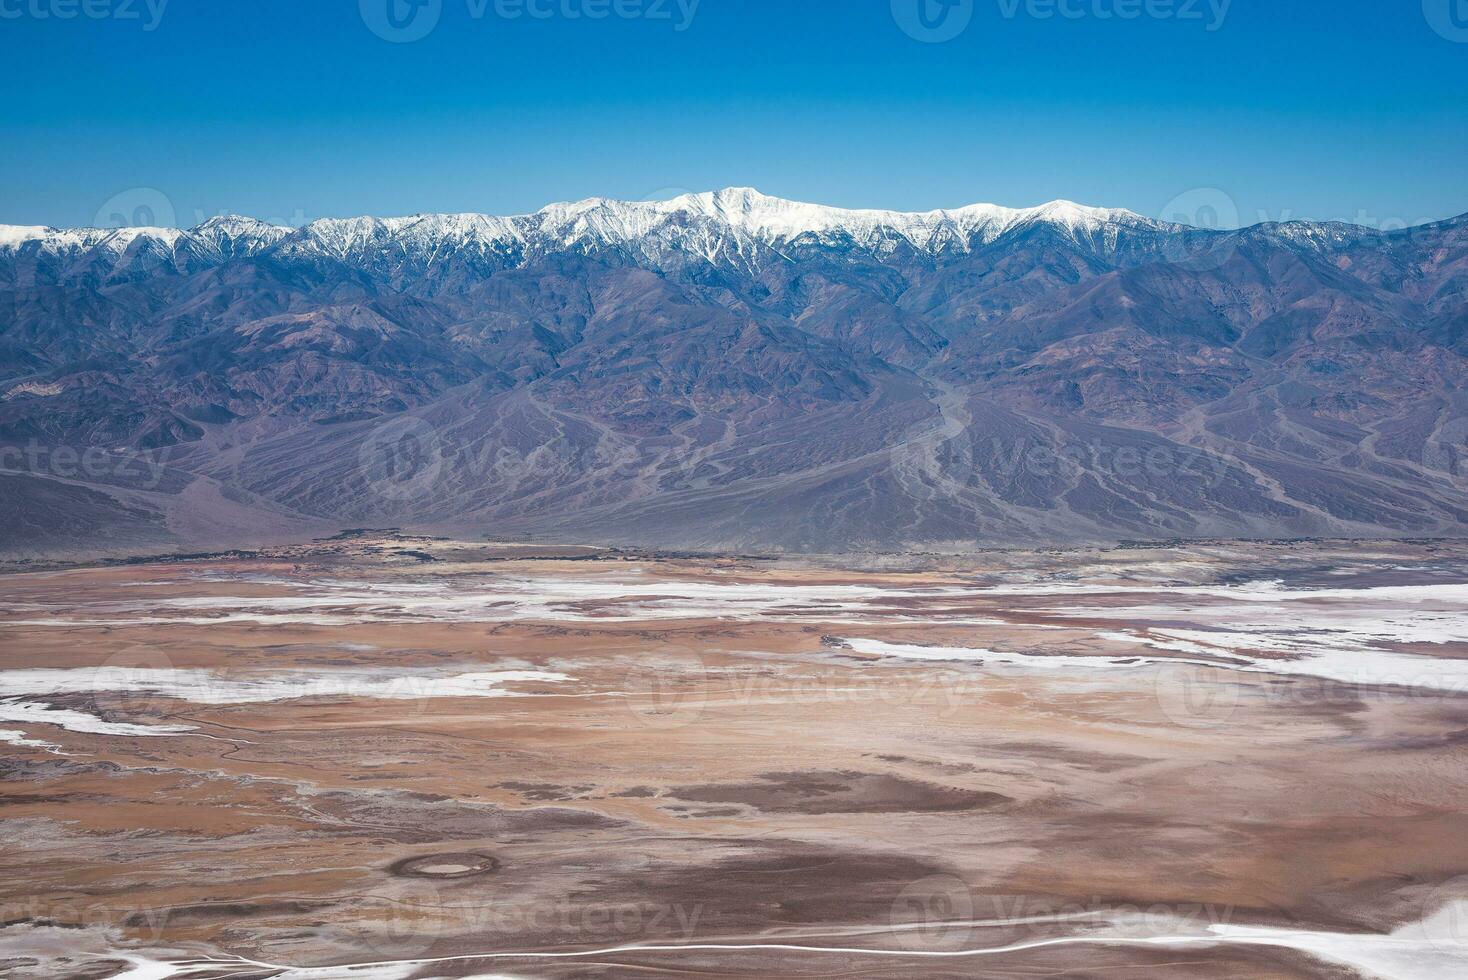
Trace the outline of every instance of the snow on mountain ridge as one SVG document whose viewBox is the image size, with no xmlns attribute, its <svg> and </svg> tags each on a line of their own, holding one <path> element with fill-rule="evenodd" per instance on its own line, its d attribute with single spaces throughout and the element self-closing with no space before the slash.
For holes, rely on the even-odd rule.
<svg viewBox="0 0 1468 980">
<path fill-rule="evenodd" d="M 434 255 L 448 248 L 474 247 L 487 252 L 522 248 L 542 253 L 575 248 L 630 247 L 651 258 L 670 252 L 684 252 L 711 261 L 734 256 L 750 259 L 758 248 L 777 248 L 813 235 L 817 240 L 845 237 L 863 247 L 876 247 L 891 235 L 906 240 L 915 250 L 931 252 L 988 242 L 1027 220 L 1053 220 L 1071 232 L 1096 230 L 1111 222 L 1151 225 L 1148 220 L 1130 212 L 1087 208 L 1064 201 L 1025 210 L 982 204 L 920 213 L 840 209 L 770 197 L 750 188 L 730 188 L 722 191 L 688 194 L 668 200 L 631 202 L 600 198 L 551 204 L 533 213 L 504 217 L 481 214 L 423 214 L 394 218 L 359 217 L 318 219 L 290 235 L 280 248 L 288 255 L 323 254 L 342 261 L 365 258 L 368 252 Z"/>
<path fill-rule="evenodd" d="M 838 208 L 769 197 L 752 188 L 728 188 L 721 191 L 686 194 L 666 201 L 626 202 L 599 198 L 549 206 L 534 214 L 513 219 L 545 230 L 547 225 L 594 234 L 605 239 L 624 242 L 647 236 L 678 217 L 708 220 L 768 245 L 793 241 L 807 235 L 846 234 L 859 243 L 870 243 L 885 232 L 893 232 L 921 250 L 935 243 L 975 237 L 985 243 L 1028 220 L 1049 220 L 1073 230 L 1094 231 L 1111 222 L 1162 228 L 1162 224 L 1121 209 L 1091 208 L 1060 200 L 1025 210 L 984 203 L 922 212 Z"/>
<path fill-rule="evenodd" d="M 551 204 L 531 214 L 502 217 L 479 213 L 425 214 L 387 218 L 369 216 L 319 219 L 299 229 L 269 225 L 251 218 L 230 215 L 211 218 L 189 231 L 167 228 L 79 229 L 0 225 L 0 248 L 16 248 L 33 239 L 58 246 L 89 246 L 112 240 L 128 245 L 138 238 L 154 238 L 171 245 L 183 238 L 245 238 L 273 243 L 286 239 L 311 243 L 340 259 L 389 237 L 414 245 L 447 240 L 462 243 L 522 243 L 535 240 L 570 247 L 579 243 L 628 244 L 648 237 L 674 235 L 700 223 L 773 246 L 808 235 L 845 234 L 863 244 L 891 231 L 920 249 L 937 240 L 975 236 L 986 242 L 1024 221 L 1039 218 L 1072 228 L 1092 229 L 1110 222 L 1159 224 L 1128 211 L 1085 207 L 1061 200 L 1025 210 L 985 204 L 920 212 L 837 208 L 770 197 L 750 188 L 730 188 L 719 191 L 686 194 L 666 201 L 620 201 L 602 198 Z"/>
<path fill-rule="evenodd" d="M 697 211 L 722 219 L 734 227 L 775 238 L 795 238 L 802 234 L 842 230 L 847 231 L 889 228 L 903 232 L 929 229 L 944 222 L 980 226 L 996 223 L 1008 224 L 1025 212 L 988 204 L 976 204 L 953 210 L 942 209 L 925 212 L 903 212 L 875 209 L 845 209 L 768 197 L 751 188 L 732 188 L 719 192 L 686 195 L 664 203 L 673 207 Z"/>
<path fill-rule="evenodd" d="M 291 233 L 292 228 L 273 225 L 251 218 L 234 215 L 220 215 L 207 220 L 187 233 L 179 248 L 207 262 L 223 262 L 232 258 L 254 255 L 274 245 Z"/>
<path fill-rule="evenodd" d="M 26 242 L 41 239 L 49 235 L 55 234 L 57 230 L 48 226 L 34 226 L 0 225 L 0 248 L 18 248 Z"/>
<path fill-rule="evenodd" d="M 142 253 L 183 268 L 267 253 L 294 260 L 326 259 L 403 276 L 417 275 L 441 263 L 460 261 L 492 268 L 562 251 L 620 249 L 651 267 L 672 267 L 690 259 L 752 267 L 791 247 L 858 248 L 880 257 L 902 248 L 926 255 L 960 254 L 1013 233 L 1047 226 L 1086 248 L 1109 252 L 1123 245 L 1123 234 L 1165 236 L 1209 231 L 1149 218 L 1125 209 L 1095 208 L 1060 199 L 1027 209 L 981 204 L 919 212 L 838 208 L 771 197 L 746 186 L 653 201 L 623 201 L 601 198 L 552 204 L 532 213 L 504 217 L 478 213 L 433 213 L 394 217 L 322 218 L 296 229 L 233 215 L 216 216 L 187 231 L 170 228 L 76 229 L 0 225 L 0 254 L 16 253 L 39 241 L 32 253 L 63 268 L 99 269 L 95 258 L 126 263 L 125 257 Z M 1320 248 L 1349 237 L 1349 232 L 1323 225 L 1267 227 L 1258 232 Z"/>
<path fill-rule="evenodd" d="M 249 235 L 264 236 L 277 233 L 281 235 L 287 234 L 294 230 L 288 226 L 272 225 L 251 217 L 230 214 L 216 216 L 209 218 L 191 230 L 192 234 L 198 235 L 205 232 L 214 232 L 224 235 L 236 236 Z"/>
<path fill-rule="evenodd" d="M 32 241 L 39 241 L 43 248 L 89 248 L 107 244 L 120 245 L 124 248 L 140 239 L 154 239 L 171 243 L 186 233 L 174 228 L 135 227 L 121 228 L 89 228 L 59 229 L 42 226 L 18 226 L 0 225 L 0 247 L 18 248 Z"/>
<path fill-rule="evenodd" d="M 170 251 L 184 243 L 208 239 L 212 234 L 217 235 L 221 226 L 212 224 L 220 219 L 211 219 L 191 230 L 166 227 L 133 226 L 117 228 L 100 228 L 92 227 L 60 229 L 43 226 L 20 226 L 0 225 L 0 249 L 17 250 L 32 242 L 38 243 L 42 253 L 61 254 L 103 248 L 122 254 L 139 241 L 157 244 Z M 241 223 L 222 233 L 234 237 L 246 233 L 245 223 L 267 229 L 274 227 L 250 218 L 234 218 L 229 220 Z"/>
</svg>

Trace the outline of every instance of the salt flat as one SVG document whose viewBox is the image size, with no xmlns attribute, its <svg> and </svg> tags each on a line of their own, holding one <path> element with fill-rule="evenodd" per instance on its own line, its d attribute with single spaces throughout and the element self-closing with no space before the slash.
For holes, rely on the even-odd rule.
<svg viewBox="0 0 1468 980">
<path fill-rule="evenodd" d="M 442 540 L 363 537 L 250 555 L 0 576 L 0 823 L 7 873 L 0 882 L 0 969 L 16 977 L 353 978 L 663 976 L 1008 976 L 1033 973 L 1203 977 L 1435 979 L 1468 971 L 1468 554 L 1455 546 L 1405 543 L 1227 544 L 895 560 L 878 557 L 773 562 L 610 552 L 567 559 Z"/>
</svg>

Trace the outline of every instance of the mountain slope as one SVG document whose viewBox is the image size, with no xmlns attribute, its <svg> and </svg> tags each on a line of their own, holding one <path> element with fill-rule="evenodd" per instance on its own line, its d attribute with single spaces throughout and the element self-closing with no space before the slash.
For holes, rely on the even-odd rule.
<svg viewBox="0 0 1468 980">
<path fill-rule="evenodd" d="M 658 202 L 582 201 L 521 216 L 449 215 L 321 220 L 295 230 L 227 216 L 189 230 L 0 228 L 0 465 L 15 512 L 0 549 L 18 553 L 212 546 L 362 525 L 388 524 L 492 535 L 541 535 L 683 547 L 821 550 L 1046 543 L 1185 536 L 1458 535 L 1467 516 L 1468 221 L 1458 219 L 1393 233 L 1303 221 L 1213 232 L 1060 201 L 1028 210 L 984 205 L 918 214 L 824 208 L 734 189 Z"/>
</svg>

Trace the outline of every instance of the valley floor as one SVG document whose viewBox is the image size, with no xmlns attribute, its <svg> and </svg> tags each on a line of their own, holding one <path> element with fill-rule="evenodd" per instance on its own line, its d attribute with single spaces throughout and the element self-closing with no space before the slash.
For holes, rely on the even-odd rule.
<svg viewBox="0 0 1468 980">
<path fill-rule="evenodd" d="M 902 559 L 757 561 L 365 536 L 230 557 L 0 576 L 0 974 L 20 978 L 376 980 L 477 977 L 1088 977 L 1438 980 L 1468 972 L 1468 545 L 1440 543 L 1230 544 Z"/>
</svg>

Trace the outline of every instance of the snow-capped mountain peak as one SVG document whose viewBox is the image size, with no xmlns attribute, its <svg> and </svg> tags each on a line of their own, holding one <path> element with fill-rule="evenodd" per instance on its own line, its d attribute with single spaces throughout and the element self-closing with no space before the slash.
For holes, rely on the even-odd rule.
<svg viewBox="0 0 1468 980">
<path fill-rule="evenodd" d="M 212 233 L 224 236 L 236 237 L 249 236 L 266 236 L 276 233 L 283 235 L 294 230 L 287 226 L 272 225 L 251 217 L 230 214 L 210 217 L 191 231 L 195 234 Z"/>
<path fill-rule="evenodd" d="M 549 205 L 533 213 L 502 217 L 478 213 L 419 214 L 401 217 L 321 218 L 295 230 L 236 215 L 213 216 L 188 232 L 172 228 L 70 229 L 0 225 L 0 251 L 35 263 L 38 279 L 58 281 L 80 275 L 105 279 L 161 265 L 187 270 L 268 253 L 286 261 L 327 262 L 390 273 L 404 279 L 438 268 L 468 267 L 486 273 L 558 253 L 616 251 L 649 268 L 667 270 L 694 261 L 754 268 L 809 247 L 885 257 L 899 251 L 934 257 L 963 254 L 1010 236 L 1048 231 L 1093 254 L 1160 252 L 1170 238 L 1198 231 L 1121 209 L 1090 207 L 1062 199 L 1024 209 L 984 203 L 922 212 L 840 208 L 776 198 L 746 186 L 649 201 L 626 201 L 598 198 Z M 1370 231 L 1313 225 L 1260 226 L 1252 232 L 1318 248 Z"/>
<path fill-rule="evenodd" d="M 1147 219 L 1127 211 L 1086 207 L 1061 200 L 1025 210 L 985 204 L 921 212 L 839 208 L 775 198 L 748 187 L 730 187 L 723 190 L 688 194 L 662 201 L 623 201 L 599 198 L 550 205 L 532 214 L 504 217 L 481 214 L 423 214 L 392 218 L 363 217 L 319 219 L 295 230 L 236 215 L 214 216 L 188 232 L 167 228 L 82 229 L 62 230 L 39 226 L 0 226 L 0 248 L 14 249 L 38 240 L 43 250 L 89 248 L 105 243 L 124 250 L 138 239 L 153 239 L 168 247 L 196 241 L 208 251 L 253 252 L 284 242 L 287 250 L 344 259 L 375 249 L 439 249 L 445 244 L 490 246 L 522 243 L 540 251 L 562 248 L 640 245 L 651 239 L 709 254 L 723 247 L 744 252 L 749 246 L 778 246 L 805 238 L 844 239 L 863 245 L 900 237 L 920 251 L 986 242 L 1027 221 L 1047 221 L 1068 229 L 1092 231 L 1109 223 L 1149 223 Z"/>
<path fill-rule="evenodd" d="M 985 204 L 920 212 L 839 208 L 772 197 L 750 187 L 733 187 L 718 191 L 685 194 L 668 200 L 628 202 L 597 198 L 551 205 L 533 214 L 508 219 L 519 232 L 519 240 L 568 248 L 612 245 L 633 246 L 642 251 L 668 246 L 713 260 L 720 255 L 749 255 L 761 248 L 779 248 L 797 241 L 884 249 L 901 240 L 919 252 L 961 251 L 992 241 L 1013 228 L 1034 221 L 1049 221 L 1072 234 L 1093 234 L 1109 225 L 1161 228 L 1161 224 L 1125 210 L 1092 208 L 1060 201 L 1025 210 Z"/>
</svg>

